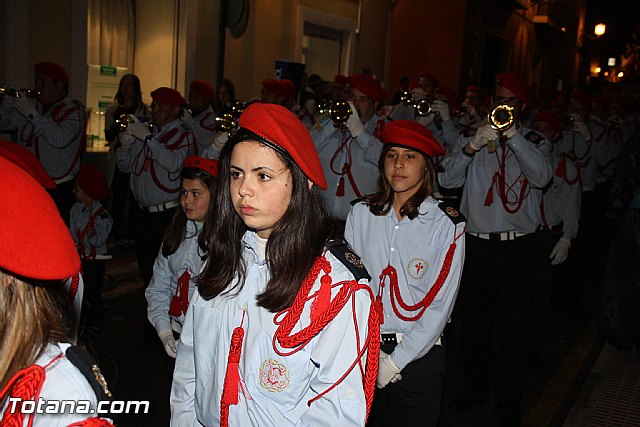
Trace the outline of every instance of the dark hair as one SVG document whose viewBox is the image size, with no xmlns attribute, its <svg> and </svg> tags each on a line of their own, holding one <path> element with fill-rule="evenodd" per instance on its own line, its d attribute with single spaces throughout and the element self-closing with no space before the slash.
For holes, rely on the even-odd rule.
<svg viewBox="0 0 640 427">
<path fill-rule="evenodd" d="M 334 221 L 326 209 L 320 190 L 317 186 L 308 187 L 308 179 L 296 164 L 286 155 L 274 150 L 290 171 L 292 179 L 292 194 L 288 208 L 275 226 L 268 241 L 266 250 L 270 279 L 264 291 L 256 297 L 258 305 L 272 312 L 276 312 L 290 306 L 318 256 L 322 254 L 327 240 L 335 236 Z M 233 149 L 238 143 L 246 141 L 264 142 L 252 132 L 241 129 L 224 146 L 220 155 L 220 166 L 217 187 L 218 201 L 215 208 L 216 221 L 212 222 L 211 230 L 206 228 L 209 243 L 208 260 L 202 273 L 197 280 L 200 294 L 206 301 L 219 295 L 241 290 L 246 279 L 247 266 L 242 257 L 243 247 L 242 238 L 248 228 L 233 208 L 230 190 L 230 159 Z"/>
<path fill-rule="evenodd" d="M 235 90 L 234 85 L 232 81 L 228 79 L 223 79 L 221 83 L 217 86 L 216 95 L 213 107 L 216 112 L 220 112 L 225 106 L 221 104 L 218 94 L 220 86 L 224 86 L 229 96 L 229 100 L 233 103 L 235 100 Z"/>
<path fill-rule="evenodd" d="M 188 220 L 182 208 L 178 208 L 175 213 L 170 225 L 165 232 L 163 240 L 162 254 L 165 258 L 176 252 L 180 245 L 186 237 L 187 228 L 186 226 Z M 198 168 L 183 168 L 181 175 L 181 179 L 198 179 L 209 189 L 210 195 L 207 218 L 205 220 L 204 229 L 211 218 L 209 214 L 212 212 L 215 206 L 216 194 L 216 179 L 210 174 Z M 206 254 L 207 244 L 204 235 L 202 231 L 198 239 L 198 244 L 203 254 Z"/>
<path fill-rule="evenodd" d="M 121 89 L 123 82 L 127 79 L 131 79 L 133 83 L 135 91 L 136 103 L 136 109 L 143 105 L 140 80 L 138 76 L 134 74 L 126 74 L 121 77 L 119 84 L 118 90 L 114 98 L 118 104 L 124 106 L 125 101 L 124 96 Z"/>
<path fill-rule="evenodd" d="M 392 208 L 395 193 L 387 181 L 384 172 L 384 165 L 386 156 L 390 149 L 394 147 L 398 147 L 408 148 L 400 145 L 392 144 L 383 144 L 383 148 L 378 163 L 378 167 L 382 176 L 382 183 L 378 192 L 366 197 L 364 201 L 372 214 L 378 216 L 387 214 Z M 418 150 L 413 150 L 422 155 L 425 160 L 425 175 L 421 185 L 416 192 L 405 203 L 400 210 L 400 216 L 407 216 L 411 219 L 415 218 L 420 214 L 419 209 L 420 205 L 433 191 L 433 184 L 435 181 L 435 171 L 430 157 Z"/>
</svg>

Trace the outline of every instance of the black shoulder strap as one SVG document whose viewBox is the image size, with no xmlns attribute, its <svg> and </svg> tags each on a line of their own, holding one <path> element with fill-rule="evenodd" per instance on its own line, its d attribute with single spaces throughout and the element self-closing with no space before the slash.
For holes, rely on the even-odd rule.
<svg viewBox="0 0 640 427">
<path fill-rule="evenodd" d="M 440 203 L 439 202 L 438 206 L 453 223 L 456 224 L 466 221 L 464 215 L 458 211 L 458 209 L 454 206 L 452 202 L 448 201 L 444 201 Z"/>
<path fill-rule="evenodd" d="M 537 145 L 544 140 L 544 137 L 542 136 L 538 133 L 532 130 L 531 130 L 523 137 L 536 145 Z"/>
<path fill-rule="evenodd" d="M 353 206 L 354 206 L 358 203 L 366 199 L 368 197 L 366 196 L 362 196 L 362 197 L 354 199 L 355 200 L 350 201 L 350 205 Z"/>
<path fill-rule="evenodd" d="M 369 282 L 371 278 L 359 256 L 355 252 L 345 241 L 337 240 L 329 240 L 326 245 L 327 249 L 341 262 L 345 265 L 358 281 L 363 278 L 366 278 Z"/>
<path fill-rule="evenodd" d="M 98 365 L 89 353 L 83 348 L 76 346 L 71 346 L 66 350 L 65 355 L 70 362 L 81 372 L 91 386 L 95 393 L 98 400 L 110 400 L 112 396 L 105 379 Z"/>
</svg>

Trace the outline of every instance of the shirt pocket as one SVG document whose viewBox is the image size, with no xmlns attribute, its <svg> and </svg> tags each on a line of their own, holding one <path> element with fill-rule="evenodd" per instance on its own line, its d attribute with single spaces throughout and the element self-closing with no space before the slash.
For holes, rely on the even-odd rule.
<svg viewBox="0 0 640 427">
<path fill-rule="evenodd" d="M 215 367 L 215 343 L 218 343 L 220 332 L 219 330 L 221 311 L 216 308 L 193 304 L 190 308 L 193 312 L 193 344 L 195 368 L 195 372 L 213 372 Z"/>
<path fill-rule="evenodd" d="M 301 403 L 301 399 L 309 398 L 308 394 L 312 373 L 316 369 L 311 360 L 310 353 L 302 349 L 288 356 L 280 356 L 273 350 L 272 336 L 263 330 L 256 336 L 256 340 L 246 347 L 247 355 L 244 372 L 248 391 L 259 406 L 261 401 L 267 399 L 284 414 L 291 411 Z M 306 400 L 304 404 L 306 409 Z"/>
<path fill-rule="evenodd" d="M 400 260 L 398 265 L 394 264 L 398 272 L 400 289 L 404 291 L 401 281 L 403 277 L 408 286 L 408 290 L 412 298 L 412 304 L 422 299 L 432 285 L 439 272 L 439 266 L 436 258 L 438 254 L 437 248 L 431 246 L 427 243 L 407 239 L 398 245 Z M 410 303 L 407 299 L 406 303 Z"/>
</svg>

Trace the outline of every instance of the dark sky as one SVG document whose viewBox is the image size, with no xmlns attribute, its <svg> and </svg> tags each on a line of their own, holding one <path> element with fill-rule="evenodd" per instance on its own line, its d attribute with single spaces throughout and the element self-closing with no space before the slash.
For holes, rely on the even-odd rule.
<svg viewBox="0 0 640 427">
<path fill-rule="evenodd" d="M 602 51 L 603 57 L 614 57 L 619 58 L 623 51 L 626 43 L 630 40 L 635 27 L 640 26 L 640 3 L 636 0 L 589 0 L 587 14 L 586 18 L 587 30 L 593 32 L 595 24 L 600 22 L 605 23 L 607 27 L 606 32 L 602 39 Z"/>
</svg>

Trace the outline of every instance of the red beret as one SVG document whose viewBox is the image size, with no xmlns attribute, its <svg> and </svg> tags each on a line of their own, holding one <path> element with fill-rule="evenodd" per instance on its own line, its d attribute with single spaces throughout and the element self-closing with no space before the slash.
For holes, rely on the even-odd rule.
<svg viewBox="0 0 640 427">
<path fill-rule="evenodd" d="M 451 108 L 457 108 L 460 104 L 458 95 L 455 90 L 448 86 L 438 86 L 435 91 L 446 97 Z"/>
<path fill-rule="evenodd" d="M 573 91 L 571 95 L 571 99 L 580 104 L 589 110 L 591 109 L 591 105 L 592 101 L 591 97 L 588 93 L 581 91 Z"/>
<path fill-rule="evenodd" d="M 287 96 L 287 90 L 278 80 L 270 79 L 266 79 L 262 81 L 262 85 L 271 92 L 278 97 L 282 97 L 283 98 Z"/>
<path fill-rule="evenodd" d="M 69 83 L 69 78 L 67 73 L 65 69 L 61 66 L 55 63 L 51 62 L 42 62 L 35 64 L 34 69 L 35 73 L 44 75 L 54 81 L 58 81 L 64 83 L 67 87 Z"/>
<path fill-rule="evenodd" d="M 475 85 L 469 85 L 466 90 L 468 92 L 472 92 L 478 94 L 479 97 L 482 98 L 484 97 L 484 91 L 482 88 L 482 87 Z"/>
<path fill-rule="evenodd" d="M 218 174 L 218 161 L 198 156 L 188 156 L 184 161 L 183 168 L 192 168 L 199 169 L 206 172 L 216 178 Z"/>
<path fill-rule="evenodd" d="M 355 88 L 361 91 L 362 93 L 376 101 L 380 101 L 385 97 L 385 93 L 379 82 L 372 78 L 371 76 L 362 74 L 356 74 L 348 77 L 348 82 L 350 86 Z"/>
<path fill-rule="evenodd" d="M 437 141 L 432 134 L 426 127 L 415 121 L 405 120 L 395 120 L 384 125 L 381 132 L 381 141 L 385 144 L 392 144 L 406 147 L 417 150 L 431 157 L 440 156 L 445 155 L 445 150 Z"/>
<path fill-rule="evenodd" d="M 348 82 L 348 77 L 344 75 L 340 74 L 336 75 L 335 75 L 333 79 L 334 82 L 342 85 L 346 85 Z"/>
<path fill-rule="evenodd" d="M 282 79 L 278 81 L 286 93 L 285 97 L 294 97 L 296 94 L 296 89 L 295 85 L 292 80 L 286 79 Z"/>
<path fill-rule="evenodd" d="M 78 186 L 88 195 L 95 200 L 104 200 L 108 195 L 108 188 L 106 178 L 103 172 L 94 165 L 92 164 L 83 164 L 81 167 L 76 178 Z"/>
<path fill-rule="evenodd" d="M 283 106 L 264 103 L 254 103 L 249 105 L 239 119 L 239 126 L 249 130 L 279 148 L 285 150 L 306 176 L 310 180 L 322 189 L 327 189 L 327 184 L 323 169 L 315 146 L 309 132 L 296 115 Z"/>
<path fill-rule="evenodd" d="M 545 111 L 539 111 L 534 118 L 534 121 L 540 120 L 546 123 L 550 126 L 552 130 L 561 134 L 563 131 L 563 127 L 562 123 L 555 114 Z"/>
<path fill-rule="evenodd" d="M 195 80 L 190 83 L 190 90 L 202 96 L 211 102 L 211 101 L 215 100 L 215 90 L 210 84 L 205 81 L 201 80 Z"/>
<path fill-rule="evenodd" d="M 0 267 L 16 275 L 33 279 L 50 280 L 65 279 L 80 271 L 80 259 L 74 242 L 53 201 L 44 189 L 31 175 L 15 164 L 8 160 L 0 157 L 0 231 L 2 242 L 0 249 Z"/>
<path fill-rule="evenodd" d="M 32 176 L 45 188 L 50 190 L 56 188 L 56 184 L 50 177 L 38 159 L 31 151 L 16 143 L 7 141 L 0 141 L 0 156 L 5 158 L 11 161 L 26 171 Z"/>
<path fill-rule="evenodd" d="M 151 96 L 153 100 L 159 103 L 164 104 L 170 106 L 183 106 L 186 102 L 185 98 L 181 95 L 179 91 L 168 87 L 161 87 L 151 92 Z"/>
<path fill-rule="evenodd" d="M 496 75 L 496 83 L 501 86 L 509 90 L 524 102 L 524 103 L 529 104 L 533 101 L 533 96 L 529 88 L 519 77 L 514 74 L 510 73 L 504 73 Z"/>
<path fill-rule="evenodd" d="M 425 71 L 424 71 L 417 77 L 428 79 L 432 84 L 435 87 L 439 86 L 439 79 L 433 74 L 429 72 Z"/>
</svg>

